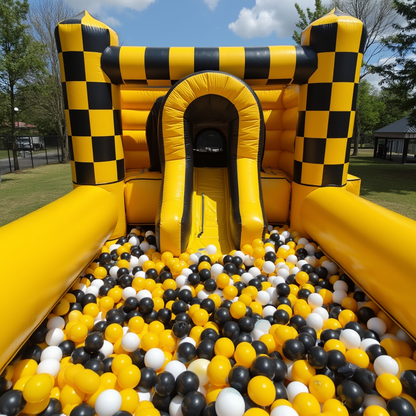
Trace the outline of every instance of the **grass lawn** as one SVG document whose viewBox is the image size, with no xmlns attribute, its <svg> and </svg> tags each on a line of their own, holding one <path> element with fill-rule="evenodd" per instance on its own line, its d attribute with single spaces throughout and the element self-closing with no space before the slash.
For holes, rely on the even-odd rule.
<svg viewBox="0 0 416 416">
<path fill-rule="evenodd" d="M 361 197 L 412 219 L 416 221 L 416 163 L 403 165 L 391 161 L 373 158 L 373 149 L 359 150 L 358 156 L 350 157 L 350 162 L 349 173 L 357 176 L 361 178 Z"/>
<path fill-rule="evenodd" d="M 49 203 L 68 193 L 73 189 L 70 163 L 66 164 L 54 164 L 23 170 L 17 173 L 3 174 L 1 179 L 0 190 L 0 226 L 4 225 L 29 213 L 40 208 Z"/>
<path fill-rule="evenodd" d="M 17 173 L 4 174 L 1 179 L 0 190 L 0 227 L 51 202 L 73 190 L 70 164 L 54 164 L 21 171 Z M 350 173 L 362 178 L 361 191 L 362 197 L 410 218 L 416 221 L 416 163 L 403 165 L 384 160 L 372 158 L 373 150 L 360 150 L 358 156 L 350 158 Z"/>
</svg>

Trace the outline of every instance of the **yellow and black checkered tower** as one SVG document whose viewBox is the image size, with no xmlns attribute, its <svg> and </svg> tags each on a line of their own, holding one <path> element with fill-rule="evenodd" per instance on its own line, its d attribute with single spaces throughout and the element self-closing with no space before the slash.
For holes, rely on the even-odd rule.
<svg viewBox="0 0 416 416">
<path fill-rule="evenodd" d="M 116 238 L 126 233 L 126 223 L 124 211 L 124 181 L 125 173 L 121 123 L 121 110 L 119 86 L 113 84 L 101 68 L 101 55 L 108 46 L 118 46 L 118 36 L 113 30 L 84 11 L 76 16 L 60 22 L 56 28 L 55 35 L 59 55 L 66 121 L 69 138 L 69 147 L 74 187 L 85 185 L 101 186 L 115 196 L 119 211 L 119 220 L 111 238 Z"/>
<path fill-rule="evenodd" d="M 355 117 L 356 102 L 363 51 L 366 39 L 366 29 L 361 21 L 343 13 L 334 8 L 330 13 L 312 23 L 302 34 L 302 46 L 309 46 L 317 53 L 318 67 L 306 84 L 300 86 L 298 126 L 296 136 L 294 170 L 292 190 L 291 227 L 304 234 L 300 216 L 300 207 L 305 197 L 316 188 L 329 186 L 346 187 L 349 161 L 350 147 Z"/>
</svg>

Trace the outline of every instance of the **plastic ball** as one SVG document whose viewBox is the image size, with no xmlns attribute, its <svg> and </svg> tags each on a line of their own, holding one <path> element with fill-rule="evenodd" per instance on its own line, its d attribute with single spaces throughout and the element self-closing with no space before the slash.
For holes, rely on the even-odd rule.
<svg viewBox="0 0 416 416">
<path fill-rule="evenodd" d="M 121 345 L 124 350 L 128 352 L 132 352 L 136 350 L 139 347 L 140 343 L 140 339 L 137 334 L 133 332 L 129 332 L 122 337 L 121 341 Z"/>
<path fill-rule="evenodd" d="M 71 411 L 69 416 L 95 416 L 95 408 L 90 405 L 86 403 L 82 403 L 74 407 Z"/>
<path fill-rule="evenodd" d="M 352 381 L 348 380 L 343 380 L 338 386 L 336 391 L 338 396 L 345 405 L 349 411 L 355 411 L 359 409 L 362 405 L 364 401 L 365 394 L 361 387 L 356 383 Z"/>
<path fill-rule="evenodd" d="M 92 394 L 96 392 L 100 386 L 100 376 L 92 370 L 86 369 L 85 370 L 81 370 L 76 373 L 74 377 L 74 381 L 77 387 L 83 392 L 87 394 Z"/>
<path fill-rule="evenodd" d="M 243 394 L 247 393 L 247 387 L 250 380 L 250 371 L 246 367 L 239 365 L 235 365 L 229 373 L 228 380 L 229 385 L 240 393 Z"/>
<path fill-rule="evenodd" d="M 53 382 L 51 378 L 48 374 L 37 374 L 30 378 L 26 383 L 23 389 L 23 397 L 26 401 L 30 403 L 34 403 L 42 401 L 49 397 L 49 395 L 53 387 Z"/>
<path fill-rule="evenodd" d="M 218 416 L 242 416 L 245 412 L 245 403 L 243 398 L 239 391 L 231 387 L 228 387 L 221 390 L 221 391 L 217 397 L 215 404 L 215 411 Z"/>
<path fill-rule="evenodd" d="M 156 382 L 154 388 L 155 392 L 159 395 L 165 397 L 170 395 L 175 389 L 175 380 L 174 375 L 169 372 L 164 372 L 166 371 L 159 373 L 156 378 Z"/>
<path fill-rule="evenodd" d="M 42 374 L 44 373 L 52 375 L 53 377 L 57 377 L 61 367 L 61 365 L 59 361 L 51 358 L 49 358 L 40 362 L 37 368 L 37 374 Z"/>
<path fill-rule="evenodd" d="M 317 399 L 319 403 L 323 403 L 328 400 L 335 396 L 335 387 L 334 383 L 330 378 L 325 375 L 320 374 L 312 377 L 309 382 L 309 390 L 312 395 Z"/>
<path fill-rule="evenodd" d="M 162 368 L 162 367 L 165 363 L 165 356 L 162 350 L 158 348 L 152 348 L 146 352 L 145 359 L 145 363 L 146 367 L 150 367 L 154 369 L 156 371 Z"/>
<path fill-rule="evenodd" d="M 348 416 L 349 414 L 348 409 L 337 399 L 329 399 L 323 404 L 322 408 L 323 412 L 327 412 L 334 415 L 339 416 Z"/>
<path fill-rule="evenodd" d="M 320 405 L 317 399 L 312 394 L 308 393 L 299 393 L 294 399 L 292 405 L 293 405 L 293 409 L 297 412 L 299 416 L 310 416 L 315 415 L 320 412 Z"/>
<path fill-rule="evenodd" d="M 405 398 L 399 397 L 395 397 L 388 401 L 387 406 L 387 410 L 390 416 L 415 416 L 416 414 L 415 410 L 411 403 L 407 400 Z"/>
<path fill-rule="evenodd" d="M 368 320 L 366 326 L 367 324 L 367 328 L 375 332 L 380 336 L 384 334 L 386 332 L 387 326 L 386 328 L 386 323 L 381 319 L 377 317 L 373 317 Z"/>
<path fill-rule="evenodd" d="M 381 355 L 375 359 L 373 364 L 375 373 L 379 376 L 382 374 L 388 373 L 393 375 L 395 376 L 397 375 L 399 370 L 399 366 L 397 362 L 391 357 L 386 355 Z"/>
<path fill-rule="evenodd" d="M 189 392 L 184 398 L 181 404 L 181 409 L 183 416 L 197 416 L 201 415 L 206 405 L 206 399 L 204 395 L 197 391 Z"/>
<path fill-rule="evenodd" d="M 285 405 L 281 405 L 276 407 L 270 412 L 270 416 L 299 416 L 299 415 L 292 407 Z"/>
<path fill-rule="evenodd" d="M 256 376 L 249 381 L 247 389 L 249 397 L 257 404 L 261 406 L 268 406 L 274 401 L 276 396 L 276 392 L 272 381 L 264 376 Z"/>
<path fill-rule="evenodd" d="M 180 394 L 184 396 L 190 392 L 198 390 L 199 386 L 199 379 L 197 375 L 192 371 L 184 371 L 178 375 L 175 383 L 176 391 Z"/>
<path fill-rule="evenodd" d="M 140 381 L 141 377 L 141 373 L 139 368 L 136 365 L 132 364 L 124 367 L 120 369 L 117 380 L 119 385 L 122 389 L 128 389 L 136 387 Z"/>
<path fill-rule="evenodd" d="M 122 403 L 122 398 L 120 394 L 117 390 L 109 389 L 102 392 L 97 398 L 95 402 L 95 410 L 98 416 L 112 416 L 116 412 L 120 410 Z"/>
<path fill-rule="evenodd" d="M 388 400 L 394 397 L 399 396 L 402 392 L 402 385 L 400 381 L 397 377 L 389 373 L 385 373 L 378 376 L 375 383 L 376 388 L 378 393 L 384 398 Z"/>
<path fill-rule="evenodd" d="M 209 380 L 207 373 L 207 369 L 210 362 L 209 360 L 200 358 L 195 360 L 189 364 L 188 369 L 190 371 L 194 372 L 198 377 L 200 386 L 203 386 L 207 384 Z"/>
<path fill-rule="evenodd" d="M 315 376 L 316 372 L 316 370 L 305 360 L 298 360 L 296 361 L 295 361 L 292 367 L 291 373 L 293 381 L 298 381 L 306 385 L 308 385 L 311 379 Z"/>
<path fill-rule="evenodd" d="M 300 382 L 296 381 L 291 381 L 287 386 L 287 394 L 289 402 L 293 403 L 294 398 L 300 393 L 304 392 L 308 393 L 309 392 L 308 387 L 304 384 Z"/>
</svg>

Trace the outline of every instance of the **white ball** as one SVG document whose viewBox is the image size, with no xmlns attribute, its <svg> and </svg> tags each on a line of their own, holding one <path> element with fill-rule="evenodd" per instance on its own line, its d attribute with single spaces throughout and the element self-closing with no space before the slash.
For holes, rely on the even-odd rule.
<svg viewBox="0 0 416 416">
<path fill-rule="evenodd" d="M 60 316 L 55 316 L 48 320 L 47 324 L 47 328 L 50 329 L 58 328 L 60 329 L 64 329 L 65 325 L 65 319 Z"/>
<path fill-rule="evenodd" d="M 305 239 L 307 238 L 302 237 L 298 240 L 298 244 L 304 245 L 304 246 L 308 244 L 309 244 L 309 240 Z"/>
<path fill-rule="evenodd" d="M 54 359 L 58 361 L 61 361 L 62 357 L 63 354 L 61 349 L 57 346 L 49 346 L 43 350 L 41 354 L 40 361 L 44 361 L 46 359 Z"/>
<path fill-rule="evenodd" d="M 224 268 L 221 264 L 217 263 L 215 263 L 211 268 L 211 276 L 215 278 L 220 274 L 223 272 Z"/>
<path fill-rule="evenodd" d="M 215 245 L 211 244 L 207 246 L 205 250 L 206 251 L 208 255 L 216 254 L 217 252 L 217 247 Z"/>
<path fill-rule="evenodd" d="M 308 387 L 304 384 L 300 382 L 297 381 L 293 381 L 288 384 L 287 389 L 287 394 L 289 402 L 293 403 L 294 398 L 300 393 L 304 392 L 307 393 L 309 392 Z"/>
<path fill-rule="evenodd" d="M 298 259 L 296 255 L 292 254 L 290 255 L 288 255 L 286 259 L 286 262 L 290 263 L 295 265 L 298 261 Z"/>
<path fill-rule="evenodd" d="M 264 319 L 259 319 L 255 324 L 255 329 L 261 330 L 260 331 L 264 334 L 268 333 L 271 327 L 271 323 L 268 320 Z"/>
<path fill-rule="evenodd" d="M 272 316 L 276 310 L 277 308 L 271 305 L 267 305 L 267 306 L 263 308 L 263 310 L 262 314 L 263 318 L 267 317 L 268 316 Z"/>
<path fill-rule="evenodd" d="M 177 276 L 175 280 L 178 288 L 180 288 L 186 284 L 188 279 L 187 280 L 187 276 L 180 274 L 182 275 Z"/>
<path fill-rule="evenodd" d="M 364 351 L 371 345 L 376 344 L 380 344 L 379 341 L 376 340 L 372 338 L 366 338 L 362 340 L 360 344 L 360 349 Z"/>
<path fill-rule="evenodd" d="M 143 242 L 139 245 L 139 246 L 141 250 L 145 253 L 149 250 L 150 246 L 151 245 L 147 242 L 145 241 Z M 140 258 L 139 259 L 140 261 Z"/>
<path fill-rule="evenodd" d="M 100 393 L 97 398 L 94 406 L 96 412 L 98 416 L 111 416 L 120 410 L 122 403 L 122 399 L 121 395 L 117 390 L 113 389 L 108 389 Z"/>
<path fill-rule="evenodd" d="M 86 293 L 87 294 L 92 294 L 96 296 L 97 298 L 99 294 L 99 288 L 95 286 L 91 285 L 87 288 Z"/>
<path fill-rule="evenodd" d="M 363 402 L 364 407 L 369 407 L 367 406 L 375 405 L 383 407 L 385 410 L 387 406 L 386 403 L 386 401 L 380 396 L 375 394 L 369 395 L 371 394 L 366 394 L 364 400 L 364 404 Z"/>
<path fill-rule="evenodd" d="M 231 387 L 226 387 L 221 390 L 216 399 L 215 406 L 215 411 L 218 416 L 242 416 L 245 412 L 245 402 L 241 394 L 235 389 Z"/>
<path fill-rule="evenodd" d="M 114 278 L 117 278 L 117 272 L 119 269 L 119 267 L 117 266 L 112 266 L 109 271 L 109 275 Z"/>
<path fill-rule="evenodd" d="M 314 255 L 316 251 L 315 247 L 311 244 L 307 243 L 304 248 L 305 248 L 305 249 L 309 255 Z"/>
<path fill-rule="evenodd" d="M 270 416 L 299 416 L 297 412 L 292 407 L 285 405 L 279 405 L 281 406 L 277 406 L 271 411 Z"/>
<path fill-rule="evenodd" d="M 352 329 L 343 329 L 340 334 L 339 339 L 344 345 L 346 349 L 359 348 L 361 341 L 360 335 L 355 331 Z"/>
<path fill-rule="evenodd" d="M 110 253 L 111 251 L 116 250 L 121 246 L 121 244 L 117 244 L 116 243 L 112 244 L 109 248 Z"/>
<path fill-rule="evenodd" d="M 341 280 L 337 280 L 333 285 L 333 289 L 336 290 L 342 290 L 346 292 L 348 291 L 348 285 L 345 281 Z"/>
<path fill-rule="evenodd" d="M 62 329 L 58 328 L 53 328 L 48 331 L 45 338 L 46 343 L 51 346 L 58 346 L 64 339 L 65 335 Z"/>
<path fill-rule="evenodd" d="M 323 299 L 321 295 L 318 294 L 320 293 L 311 293 L 308 297 L 307 301 L 310 307 L 313 309 L 320 307 L 323 305 Z"/>
<path fill-rule="evenodd" d="M 273 273 L 275 270 L 275 266 L 274 262 L 270 261 L 265 261 L 265 262 L 262 267 L 263 272 L 265 272 L 267 274 Z"/>
<path fill-rule="evenodd" d="M 267 291 L 262 290 L 260 291 L 259 291 L 256 298 L 256 302 L 260 303 L 262 306 L 267 305 L 270 301 L 270 296 Z"/>
<path fill-rule="evenodd" d="M 255 258 L 249 255 L 246 255 L 244 259 L 244 265 L 248 267 L 253 266 L 255 261 Z"/>
<path fill-rule="evenodd" d="M 57 377 L 58 374 L 60 370 L 61 366 L 60 362 L 55 359 L 51 358 L 49 358 L 40 362 L 38 365 L 36 373 L 38 374 L 42 374 L 44 373 L 52 375 L 53 377 Z"/>
<path fill-rule="evenodd" d="M 183 372 L 187 369 L 185 365 L 181 362 L 177 360 L 171 360 L 171 361 L 167 363 L 164 369 L 164 371 L 170 372 L 170 373 L 174 375 L 175 379 Z"/>
<path fill-rule="evenodd" d="M 152 391 L 137 391 L 137 393 L 139 397 L 139 401 L 151 401 L 153 396 L 153 395 Z"/>
<path fill-rule="evenodd" d="M 251 273 L 245 272 L 241 275 L 241 281 L 247 285 L 248 285 L 249 281 L 254 277 L 250 274 Z"/>
<path fill-rule="evenodd" d="M 381 319 L 377 317 L 371 317 L 367 322 L 367 328 L 375 332 L 380 336 L 384 334 L 386 331 L 386 326 L 385 322 Z"/>
<path fill-rule="evenodd" d="M 139 266 L 142 267 L 145 262 L 149 260 L 149 257 L 146 255 L 144 254 L 139 257 Z"/>
<path fill-rule="evenodd" d="M 106 340 L 105 339 L 103 345 L 100 349 L 99 352 L 101 352 L 105 357 L 106 358 L 110 356 L 113 352 L 114 351 L 114 347 L 112 343 Z"/>
<path fill-rule="evenodd" d="M 327 310 L 325 308 L 321 307 L 315 307 L 317 308 L 313 309 L 312 313 L 315 313 L 321 316 L 324 322 L 329 319 L 329 314 Z"/>
<path fill-rule="evenodd" d="M 247 272 L 251 274 L 253 278 L 254 278 L 261 274 L 261 272 L 259 268 L 257 267 L 253 267 Z"/>
<path fill-rule="evenodd" d="M 137 334 L 133 333 L 134 332 L 129 332 L 124 335 L 121 340 L 121 345 L 124 350 L 128 352 L 132 352 L 139 348 L 140 343 L 140 339 Z"/>
<path fill-rule="evenodd" d="M 323 326 L 324 322 L 323 318 L 318 314 L 316 313 L 311 313 L 307 316 L 306 321 L 306 323 L 307 325 L 312 327 L 313 328 L 317 331 L 321 330 Z"/>
<path fill-rule="evenodd" d="M 134 276 L 136 278 L 138 277 L 145 278 L 146 276 L 145 272 L 142 270 L 137 272 L 136 272 Z"/>
<path fill-rule="evenodd" d="M 318 266 L 317 265 L 318 260 L 317 259 L 314 255 L 310 255 L 312 256 L 306 256 L 305 261 L 306 259 L 307 263 L 314 267 Z"/>
<path fill-rule="evenodd" d="M 189 364 L 188 369 L 190 371 L 192 371 L 198 376 L 199 380 L 200 386 L 202 386 L 206 385 L 209 381 L 209 379 L 207 375 L 207 368 L 210 363 L 210 361 L 206 359 L 202 359 L 200 358 L 193 361 Z"/>
<path fill-rule="evenodd" d="M 152 294 L 149 290 L 145 289 L 141 289 L 137 294 L 136 297 L 139 301 L 145 298 L 152 298 Z"/>
<path fill-rule="evenodd" d="M 103 285 L 104 285 L 104 284 L 103 280 L 99 279 L 95 279 L 95 280 L 91 282 L 91 286 L 93 286 L 99 288 Z"/>
<path fill-rule="evenodd" d="M 302 270 L 296 266 L 294 267 L 290 270 L 290 274 L 295 274 L 295 275 L 300 271 Z"/>
<path fill-rule="evenodd" d="M 299 260 L 296 264 L 296 268 L 297 266 L 300 270 L 301 269 L 303 265 L 309 263 L 305 260 Z"/>
<path fill-rule="evenodd" d="M 191 274 L 193 273 L 191 269 L 187 268 L 183 268 L 185 269 L 182 269 L 181 274 L 187 277 Z"/>
<path fill-rule="evenodd" d="M 184 337 L 186 338 L 181 339 L 178 344 L 178 345 L 186 342 L 191 344 L 196 347 L 196 342 L 193 338 L 189 337 Z"/>
<path fill-rule="evenodd" d="M 332 298 L 333 302 L 340 304 L 341 304 L 344 299 L 348 297 L 348 293 L 343 290 L 334 290 L 334 292 L 332 294 Z"/>
<path fill-rule="evenodd" d="M 325 267 L 328 271 L 329 275 L 335 275 L 338 271 L 338 267 L 335 262 L 329 261 L 327 260 L 322 263 L 322 266 Z"/>
<path fill-rule="evenodd" d="M 274 276 L 271 281 L 272 285 L 276 288 L 280 283 L 285 283 L 285 279 L 281 276 Z"/>
<path fill-rule="evenodd" d="M 197 295 L 197 298 L 203 300 L 207 298 L 208 298 L 209 294 L 210 293 L 206 292 L 203 288 L 203 290 L 200 290 Z"/>
<path fill-rule="evenodd" d="M 290 238 L 290 232 L 286 230 L 284 230 L 280 235 L 284 237 L 286 240 L 289 236 Z"/>
<path fill-rule="evenodd" d="M 395 376 L 398 374 L 399 370 L 399 366 L 397 362 L 391 357 L 387 355 L 381 355 L 375 359 L 373 364 L 375 373 L 379 376 L 386 373 L 391 374 Z"/>
<path fill-rule="evenodd" d="M 234 257 L 240 257 L 242 261 L 243 260 L 245 259 L 245 254 L 241 251 L 237 251 L 234 253 Z"/>
<path fill-rule="evenodd" d="M 269 294 L 270 298 L 270 302 L 273 303 L 277 300 L 278 296 L 277 291 L 275 287 L 270 287 L 266 289 L 266 292 Z"/>
<path fill-rule="evenodd" d="M 172 416 L 183 416 L 182 410 L 181 409 L 181 405 L 184 398 L 184 396 L 178 395 L 176 395 L 171 401 L 169 405 L 169 415 Z"/>
<path fill-rule="evenodd" d="M 197 253 L 193 253 L 189 256 L 189 260 L 191 264 L 198 264 L 199 260 L 199 257 L 195 254 Z"/>
<path fill-rule="evenodd" d="M 283 267 L 281 268 L 277 271 L 277 276 L 280 276 L 284 278 L 285 279 L 289 276 L 290 272 L 284 268 Z"/>
<path fill-rule="evenodd" d="M 131 286 L 129 287 L 124 288 L 122 293 L 122 297 L 125 301 L 128 297 L 135 297 L 137 293 L 135 289 Z"/>
<path fill-rule="evenodd" d="M 135 236 L 134 236 L 130 237 L 130 238 L 128 242 L 133 245 L 133 246 L 138 245 L 140 240 Z"/>
<path fill-rule="evenodd" d="M 164 353 L 161 349 L 157 348 L 150 348 L 145 355 L 144 361 L 146 366 L 146 367 L 150 367 L 154 369 L 156 371 L 160 369 L 164 365 L 165 361 L 165 357 Z"/>
</svg>

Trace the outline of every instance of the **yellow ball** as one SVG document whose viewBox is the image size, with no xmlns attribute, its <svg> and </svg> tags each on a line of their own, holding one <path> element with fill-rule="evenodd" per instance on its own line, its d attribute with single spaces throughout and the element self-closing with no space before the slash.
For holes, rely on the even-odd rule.
<svg viewBox="0 0 416 416">
<path fill-rule="evenodd" d="M 117 340 L 122 338 L 123 336 L 123 329 L 121 325 L 117 323 L 111 323 L 105 330 L 105 339 L 114 344 Z"/>
<path fill-rule="evenodd" d="M 297 381 L 302 383 L 307 386 L 312 378 L 312 377 L 316 375 L 316 371 L 315 368 L 310 365 L 308 361 L 304 360 L 298 360 L 296 361 L 295 361 L 292 367 L 292 373 L 291 373 L 294 381 Z"/>
<path fill-rule="evenodd" d="M 324 375 L 315 375 L 310 379 L 309 384 L 309 390 L 312 395 L 321 403 L 325 403 L 327 400 L 332 399 L 335 395 L 335 386 L 332 380 L 328 377 Z"/>
<path fill-rule="evenodd" d="M 38 374 L 31 377 L 25 384 L 23 390 L 23 396 L 26 401 L 30 403 L 35 403 L 40 402 L 48 398 L 53 387 L 53 381 L 51 377 L 47 374 Z"/>
<path fill-rule="evenodd" d="M 205 309 L 199 308 L 200 309 L 195 310 L 192 315 L 192 321 L 193 321 L 195 325 L 202 326 L 204 325 L 208 322 L 209 318 L 209 314 L 208 313 Z"/>
<path fill-rule="evenodd" d="M 100 386 L 101 382 L 99 375 L 93 371 L 89 369 L 85 369 L 79 371 L 75 374 L 74 379 L 76 386 L 83 392 L 87 394 L 92 394 L 96 392 Z"/>
<path fill-rule="evenodd" d="M 231 316 L 235 319 L 239 319 L 244 316 L 245 316 L 247 309 L 246 304 L 240 301 L 235 301 L 230 307 L 230 312 Z"/>
<path fill-rule="evenodd" d="M 378 376 L 375 383 L 378 393 L 384 398 L 388 400 L 394 397 L 399 396 L 402 392 L 402 385 L 399 379 L 395 376 L 389 373 L 385 373 Z"/>
<path fill-rule="evenodd" d="M 86 324 L 82 322 L 75 322 L 70 328 L 68 332 L 67 333 L 67 337 L 71 340 L 77 343 L 80 342 L 84 341 L 88 334 L 88 328 Z"/>
<path fill-rule="evenodd" d="M 131 389 L 137 386 L 140 381 L 141 377 L 141 373 L 139 368 L 135 365 L 131 364 L 120 369 L 117 380 L 119 385 L 122 389 Z"/>
<path fill-rule="evenodd" d="M 272 404 L 275 400 L 276 396 L 276 390 L 274 385 L 272 381 L 268 378 L 264 376 L 255 376 L 249 381 L 247 389 L 249 397 L 257 404 L 261 406 L 268 406 Z"/>
<path fill-rule="evenodd" d="M 218 339 L 215 343 L 214 349 L 215 355 L 221 355 L 230 358 L 233 356 L 235 349 L 234 344 L 230 339 L 226 337 L 223 337 Z"/>
<path fill-rule="evenodd" d="M 300 416 L 310 416 L 315 415 L 320 412 L 320 405 L 318 401 L 312 394 L 303 392 L 296 395 L 293 401 L 293 407 L 297 412 Z"/>
<path fill-rule="evenodd" d="M 223 289 L 229 285 L 230 281 L 230 277 L 226 273 L 222 273 L 218 275 L 216 279 L 216 283 L 218 287 L 218 288 Z"/>
<path fill-rule="evenodd" d="M 349 416 L 349 413 L 347 409 L 339 400 L 335 399 L 330 399 L 326 401 L 325 401 L 322 408 L 322 411 L 332 413 L 337 416 Z"/>
<path fill-rule="evenodd" d="M 359 348 L 354 348 L 350 349 L 345 352 L 345 356 L 347 361 L 358 366 L 362 368 L 367 368 L 370 362 L 370 360 L 366 352 Z"/>
<path fill-rule="evenodd" d="M 229 360 L 224 356 L 218 355 L 213 358 L 207 367 L 207 375 L 209 380 L 212 385 L 220 387 L 225 386 L 227 383 L 228 375 L 231 369 L 231 365 Z"/>
<path fill-rule="evenodd" d="M 119 355 L 115 356 L 111 364 L 111 368 L 113 373 L 117 376 L 119 375 L 120 371 L 124 368 L 129 366 L 132 365 L 132 360 L 130 356 L 126 354 L 117 354 Z"/>
<path fill-rule="evenodd" d="M 260 408 L 251 408 L 245 412 L 243 416 L 267 416 L 270 414 L 264 410 Z"/>
<path fill-rule="evenodd" d="M 121 411 L 125 411 L 130 413 L 133 414 L 137 407 L 139 403 L 139 397 L 138 392 L 131 388 L 127 388 L 120 391 L 120 393 L 122 400 L 122 404 L 120 409 Z"/>
<path fill-rule="evenodd" d="M 256 357 L 257 356 L 256 351 L 252 345 L 250 343 L 246 342 L 242 342 L 237 345 L 237 346 L 235 350 L 234 357 L 235 360 L 238 365 L 241 365 L 247 368 L 249 368 Z"/>
<path fill-rule="evenodd" d="M 364 411 L 363 416 L 389 416 L 389 414 L 387 411 L 387 410 L 380 406 L 376 405 L 371 405 L 367 407 L 366 407 Z"/>
<path fill-rule="evenodd" d="M 159 344 L 159 336 L 156 334 L 151 332 L 147 332 L 149 333 L 144 334 L 141 340 L 140 348 L 141 348 L 146 351 L 150 350 L 152 348 L 157 348 Z"/>
</svg>

